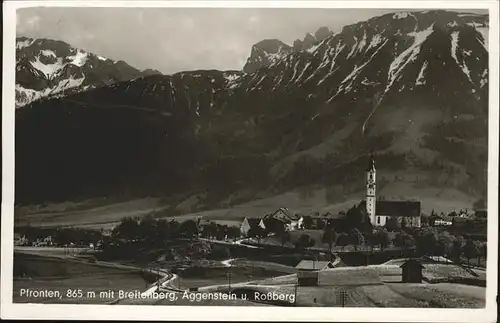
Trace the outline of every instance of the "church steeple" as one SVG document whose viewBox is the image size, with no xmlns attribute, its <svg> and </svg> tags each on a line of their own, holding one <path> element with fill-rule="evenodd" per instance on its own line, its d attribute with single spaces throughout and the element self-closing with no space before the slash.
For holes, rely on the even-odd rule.
<svg viewBox="0 0 500 323">
<path fill-rule="evenodd" d="M 368 166 L 366 170 L 367 172 L 374 171 L 375 171 L 375 163 L 374 158 L 372 153 L 370 156 L 370 157 Z"/>
<path fill-rule="evenodd" d="M 372 224 L 375 225 L 376 215 L 376 174 L 375 163 L 373 155 L 370 155 L 370 160 L 366 172 L 367 172 L 366 191 L 366 210 Z"/>
</svg>

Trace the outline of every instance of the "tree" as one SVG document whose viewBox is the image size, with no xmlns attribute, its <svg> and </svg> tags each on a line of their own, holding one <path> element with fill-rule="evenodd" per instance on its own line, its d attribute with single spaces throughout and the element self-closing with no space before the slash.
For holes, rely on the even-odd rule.
<svg viewBox="0 0 500 323">
<path fill-rule="evenodd" d="M 485 242 L 481 242 L 478 248 L 478 266 L 480 266 L 480 259 L 482 258 L 486 260 L 487 254 L 487 243 Z"/>
<path fill-rule="evenodd" d="M 169 228 L 169 237 L 172 238 L 178 238 L 180 235 L 180 229 L 179 231 L 180 226 L 179 222 L 174 219 L 172 219 L 169 223 L 168 230 Z"/>
<path fill-rule="evenodd" d="M 168 222 L 164 219 L 159 219 L 156 224 L 156 241 L 163 243 L 168 239 L 169 228 L 167 227 L 169 226 Z"/>
<path fill-rule="evenodd" d="M 404 229 L 407 227 L 406 218 L 403 217 L 401 223 L 401 228 Z"/>
<path fill-rule="evenodd" d="M 393 242 L 395 246 L 403 248 L 406 250 L 415 246 L 416 242 L 412 235 L 409 234 L 405 232 L 400 232 L 396 234 L 396 235 Z"/>
<path fill-rule="evenodd" d="M 262 227 L 258 226 L 254 226 L 250 228 L 248 232 L 248 237 L 252 237 L 250 238 L 256 237 L 258 240 L 258 244 L 260 244 L 261 238 L 265 236 L 265 231 Z"/>
<path fill-rule="evenodd" d="M 179 230 L 181 236 L 185 236 L 190 238 L 191 239 L 195 236 L 199 235 L 198 234 L 198 227 L 195 221 L 193 220 L 186 220 L 180 224 Z"/>
<path fill-rule="evenodd" d="M 344 233 L 340 233 L 337 238 L 336 243 L 336 245 L 341 246 L 343 247 L 348 245 L 349 243 L 349 238 L 348 234 Z"/>
<path fill-rule="evenodd" d="M 309 247 L 314 243 L 310 236 L 306 234 L 302 234 L 299 238 L 299 239 L 296 245 L 296 248 L 300 250 L 303 250 Z"/>
<path fill-rule="evenodd" d="M 436 253 L 438 242 L 438 238 L 437 231 L 433 228 L 430 229 L 422 230 L 417 237 L 417 247 L 420 251 L 421 253 L 434 255 Z"/>
<path fill-rule="evenodd" d="M 394 231 L 398 229 L 398 226 L 397 221 L 395 217 L 389 217 L 386 222 L 385 227 L 387 230 L 388 231 Z"/>
<path fill-rule="evenodd" d="M 378 228 L 374 233 L 372 238 L 375 245 L 379 245 L 381 249 L 386 249 L 390 242 L 389 234 L 385 228 Z"/>
<path fill-rule="evenodd" d="M 150 243 L 155 241 L 156 235 L 156 226 L 157 224 L 155 219 L 150 215 L 147 215 L 141 219 L 139 223 L 137 235 L 138 235 L 139 240 Z"/>
<path fill-rule="evenodd" d="M 322 242 L 328 244 L 329 249 L 329 253 L 331 256 L 331 253 L 332 247 L 335 242 L 336 238 L 336 234 L 334 230 L 332 228 L 328 227 L 326 227 L 323 232 L 322 238 Z"/>
<path fill-rule="evenodd" d="M 475 257 L 478 256 L 478 249 L 476 244 L 470 239 L 468 239 L 465 244 L 463 248 L 463 253 L 464 255 L 467 259 L 469 266 L 470 264 L 470 259 Z"/>
<path fill-rule="evenodd" d="M 125 239 L 129 241 L 137 239 L 139 230 L 139 224 L 136 219 L 135 219 L 131 217 L 124 217 L 118 226 L 113 229 L 112 236 L 115 237 Z"/>
<path fill-rule="evenodd" d="M 438 255 L 449 256 L 452 254 L 454 237 L 447 232 L 444 232 L 438 236 L 438 242 L 436 248 L 436 254 Z"/>
<path fill-rule="evenodd" d="M 363 232 L 367 232 L 372 231 L 373 228 L 363 203 L 358 204 L 360 205 L 355 205 L 349 209 L 346 213 L 346 223 L 348 227 L 347 229 L 350 230 L 356 228 Z"/>
<path fill-rule="evenodd" d="M 313 221 L 311 216 L 307 215 L 305 216 L 303 216 L 303 228 L 306 229 L 311 229 L 312 227 Z"/>
<path fill-rule="evenodd" d="M 452 242 L 451 257 L 454 262 L 460 263 L 463 250 L 464 240 L 462 236 L 455 236 Z"/>
<path fill-rule="evenodd" d="M 281 243 L 281 247 L 283 247 L 285 243 L 289 242 L 291 238 L 290 233 L 287 231 L 283 231 L 285 232 L 281 233 L 280 238 Z"/>
<path fill-rule="evenodd" d="M 240 237 L 241 231 L 240 233 L 240 228 L 236 226 L 229 226 L 227 229 L 227 233 L 228 237 L 234 239 Z"/>
</svg>

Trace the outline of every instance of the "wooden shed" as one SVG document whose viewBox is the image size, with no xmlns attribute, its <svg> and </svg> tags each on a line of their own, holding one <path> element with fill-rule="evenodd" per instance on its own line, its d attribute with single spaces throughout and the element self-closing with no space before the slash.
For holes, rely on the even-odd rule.
<svg viewBox="0 0 500 323">
<path fill-rule="evenodd" d="M 317 286 L 319 281 L 318 275 L 318 271 L 300 271 L 297 273 L 298 281 L 297 279 L 298 286 Z"/>
<path fill-rule="evenodd" d="M 423 275 L 422 274 L 422 269 L 424 269 L 424 267 L 421 263 L 421 262 L 415 259 L 410 259 L 406 261 L 399 267 L 402 268 L 402 281 L 406 283 L 421 283 Z"/>
</svg>

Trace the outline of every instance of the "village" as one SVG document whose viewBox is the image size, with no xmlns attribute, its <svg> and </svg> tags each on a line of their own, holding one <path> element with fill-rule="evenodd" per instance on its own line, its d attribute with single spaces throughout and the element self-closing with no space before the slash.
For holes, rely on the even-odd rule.
<svg viewBox="0 0 500 323">
<path fill-rule="evenodd" d="M 371 157 L 366 172 L 366 197 L 357 204 L 337 214 L 313 212 L 305 214 L 282 207 L 263 215 L 245 216 L 238 222 L 199 217 L 194 219 L 170 218 L 158 218 L 150 214 L 141 218 L 125 217 L 112 229 L 95 230 L 73 227 L 46 228 L 32 226 L 16 227 L 15 232 L 15 274 L 22 279 L 39 275 L 38 271 L 53 272 L 55 263 L 61 266 L 74 266 L 80 270 L 102 271 L 114 288 L 125 290 L 131 286 L 120 278 L 121 273 L 105 274 L 109 267 L 122 266 L 129 268 L 153 282 L 141 296 L 141 300 L 158 293 L 229 293 L 237 306 L 241 301 L 283 306 L 380 306 L 380 295 L 388 294 L 396 306 L 425 306 L 451 307 L 459 296 L 449 284 L 458 284 L 472 288 L 479 298 L 462 298 L 471 307 L 483 306 L 486 280 L 486 237 L 487 211 L 482 209 L 452 211 L 447 214 L 434 212 L 423 214 L 420 200 L 377 200 L 375 158 Z M 259 296 L 267 293 L 293 296 L 293 304 Z M 445 288 L 438 293 L 445 295 L 440 305 L 433 300 L 436 288 Z M 88 279 L 100 279 L 97 272 Z M 113 300 L 129 304 L 129 300 Z"/>
<path fill-rule="evenodd" d="M 366 173 L 366 197 L 357 205 L 336 214 L 314 212 L 310 214 L 302 214 L 281 206 L 276 211 L 260 216 L 247 216 L 242 219 L 240 224 L 229 225 L 200 217 L 195 220 L 167 219 L 148 216 L 141 219 L 135 218 L 124 218 L 121 223 L 111 229 L 99 231 L 79 228 L 50 228 L 24 227 L 16 228 L 14 244 L 18 246 L 45 247 L 84 247 L 92 250 L 127 249 L 133 244 L 138 245 L 144 244 L 156 248 L 167 245 L 169 240 L 182 239 L 205 241 L 211 244 L 250 246 L 267 249 L 271 248 L 276 252 L 291 252 L 307 253 L 312 251 L 326 255 L 325 259 L 333 259 L 333 253 L 344 252 L 398 250 L 407 254 L 410 250 L 422 255 L 449 257 L 459 263 L 475 260 L 478 265 L 485 264 L 487 212 L 483 209 L 452 211 L 448 214 L 432 212 L 428 215 L 421 212 L 421 201 L 381 200 L 376 198 L 376 176 L 375 159 L 371 157 Z"/>
</svg>

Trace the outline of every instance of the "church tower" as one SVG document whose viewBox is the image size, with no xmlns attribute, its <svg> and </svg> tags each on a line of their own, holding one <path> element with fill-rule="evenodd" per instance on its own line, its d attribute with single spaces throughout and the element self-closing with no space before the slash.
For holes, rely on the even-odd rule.
<svg viewBox="0 0 500 323">
<path fill-rule="evenodd" d="M 367 181 L 366 188 L 367 186 L 366 199 L 366 210 L 372 224 L 375 225 L 376 209 L 375 211 L 376 203 L 376 175 L 375 162 L 373 156 L 370 156 L 369 164 L 367 170 Z"/>
</svg>

